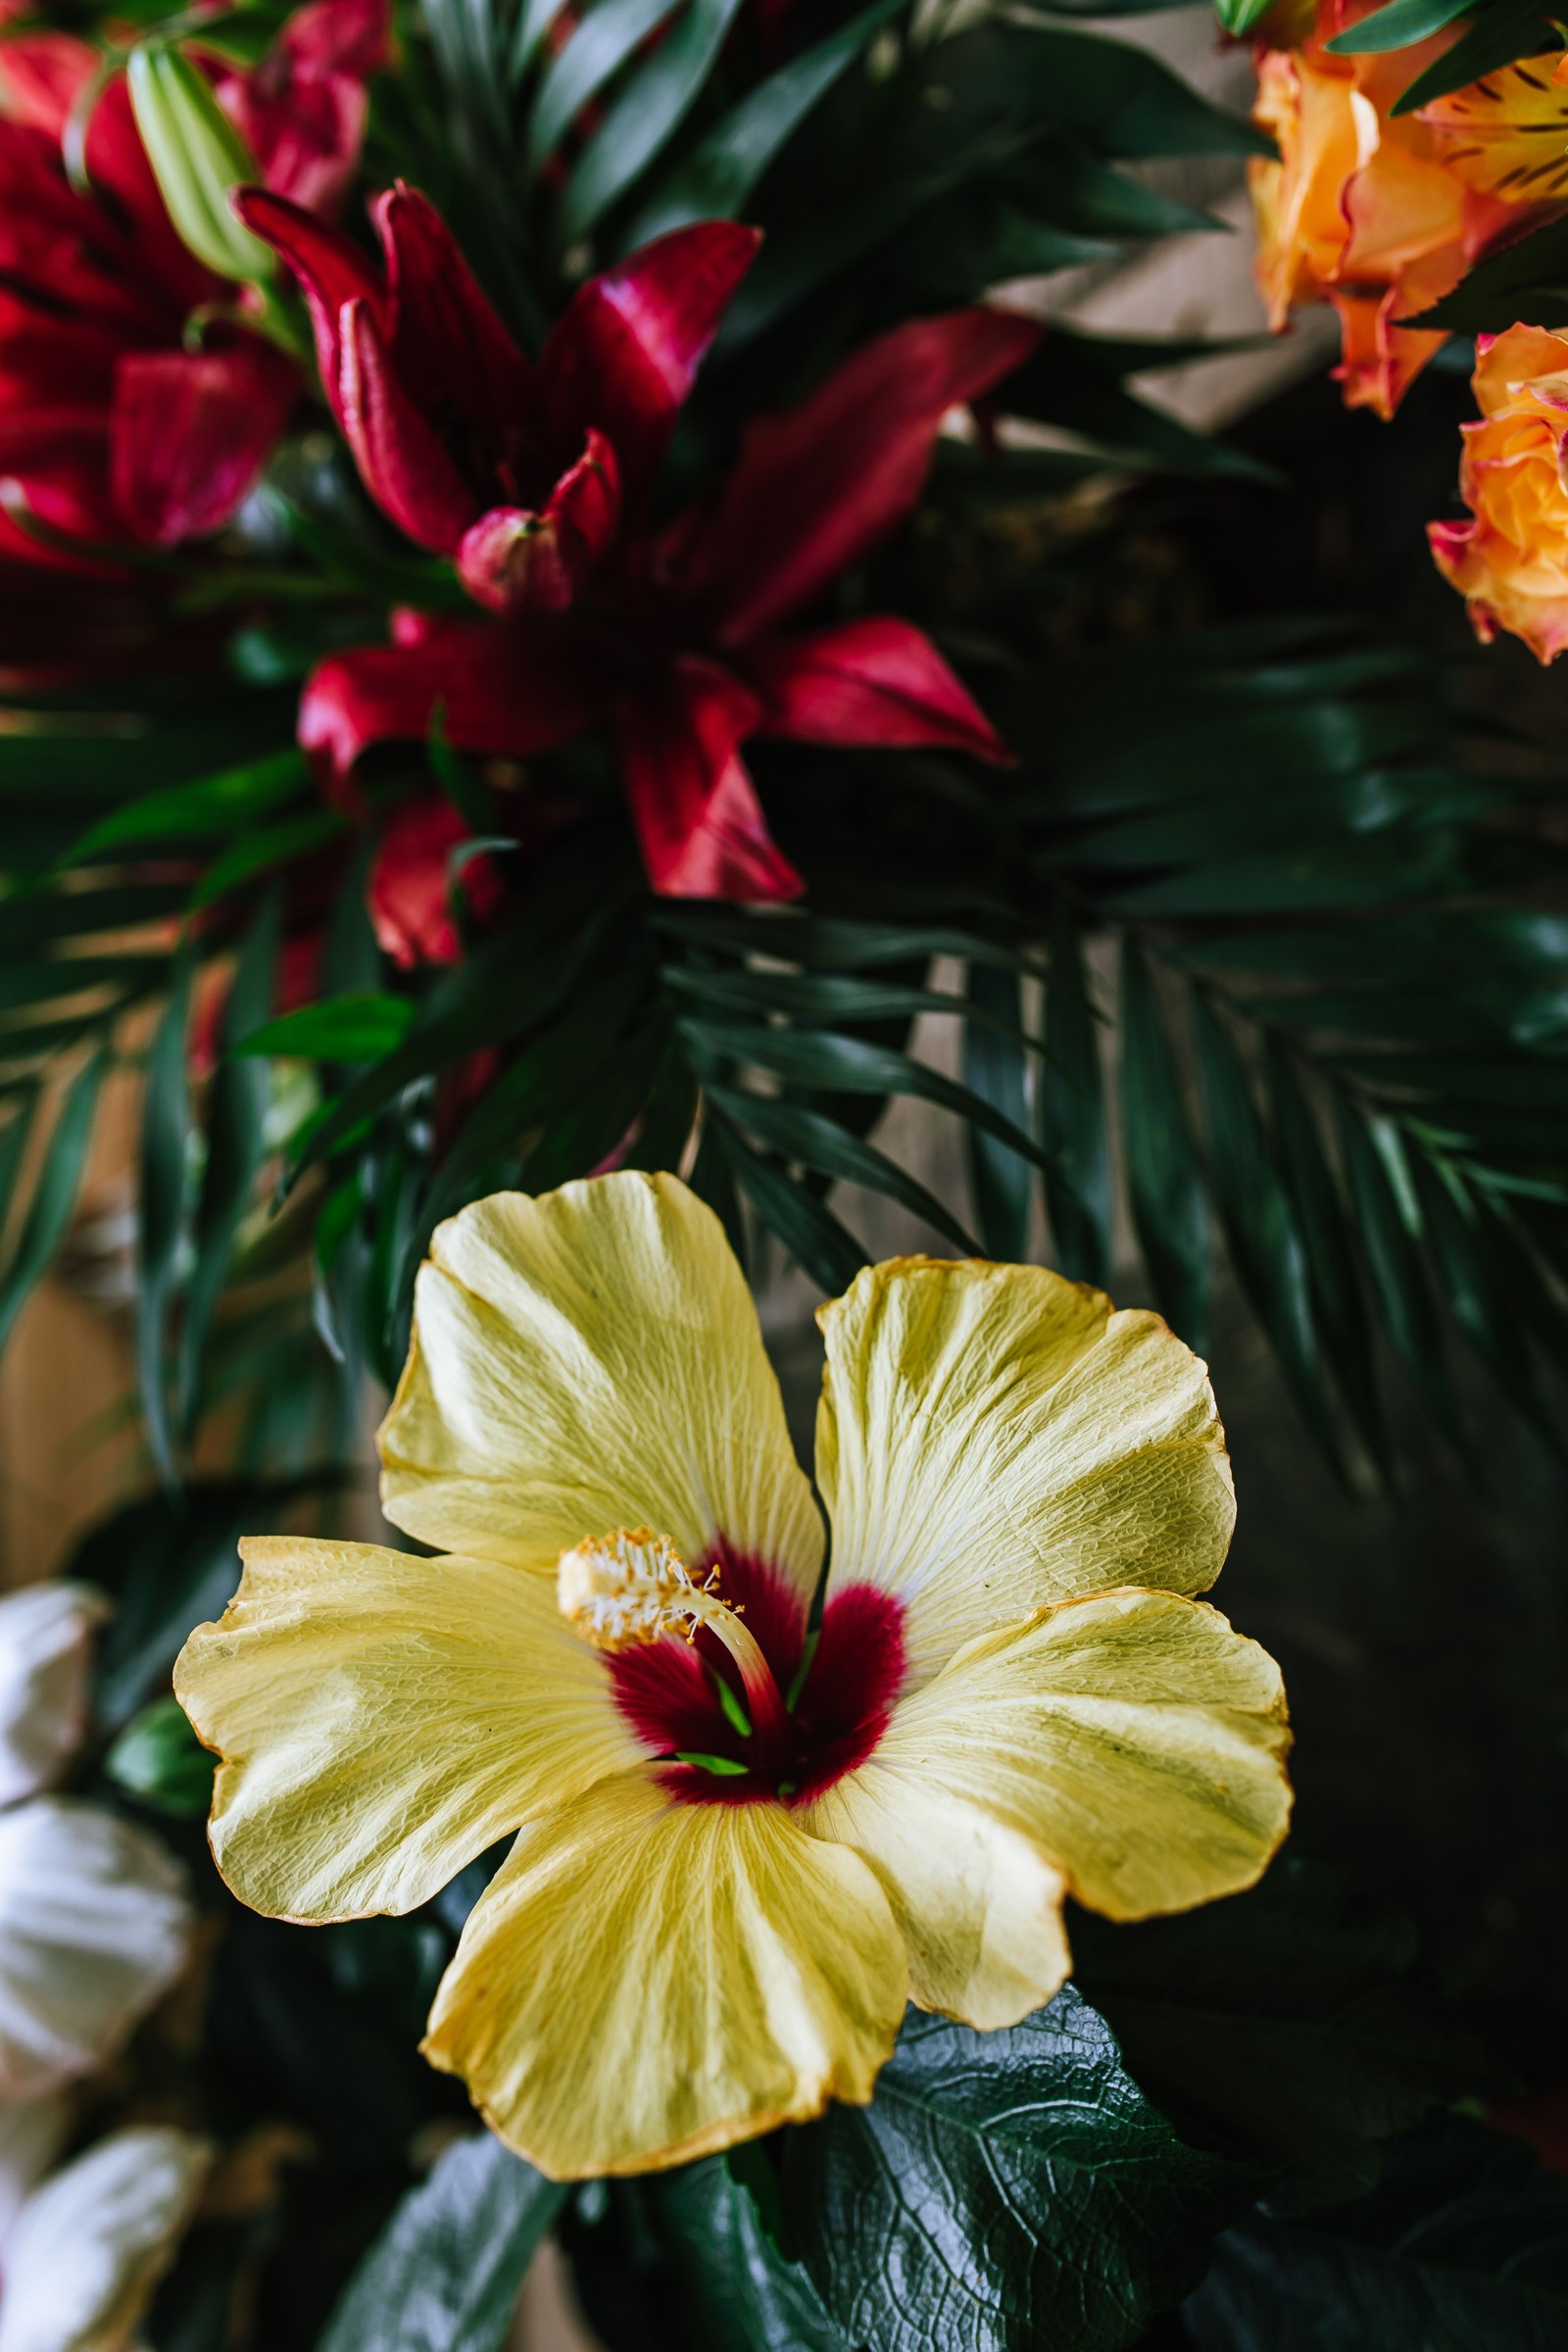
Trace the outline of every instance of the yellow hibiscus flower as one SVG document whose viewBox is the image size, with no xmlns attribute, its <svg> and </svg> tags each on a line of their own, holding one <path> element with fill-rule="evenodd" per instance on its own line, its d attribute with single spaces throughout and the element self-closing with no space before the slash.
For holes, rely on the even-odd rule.
<svg viewBox="0 0 1568 2352">
<path fill-rule="evenodd" d="M 468 1921 L 430 2016 L 425 2054 L 463 2079 L 496 2132 L 549 2175 L 567 2179 L 670 2165 L 819 2112 L 830 2098 L 867 2102 L 909 1999 L 986 2029 L 1018 2021 L 1066 1979 L 1065 1895 L 1120 1919 L 1184 1908 L 1253 1883 L 1286 1831 L 1285 1703 L 1275 1663 L 1194 1595 L 1218 1575 L 1234 1520 L 1231 1479 L 1205 1368 L 1158 1320 L 1038 1268 L 908 1258 L 868 1269 L 820 1316 L 827 1348 L 816 1475 L 833 1534 L 832 1577 L 813 1628 L 824 1530 L 790 1439 L 747 1285 L 712 1213 L 673 1177 L 623 1173 L 476 1204 L 438 1230 L 418 1281 L 413 1351 L 380 1437 L 386 1515 L 442 1557 L 289 1538 L 248 1542 L 236 1599 L 184 1648 L 175 1687 L 201 1738 L 220 1753 L 211 1830 L 219 1869 L 243 1902 L 301 1922 L 414 1909 L 505 1834 L 516 1839 Z"/>
</svg>

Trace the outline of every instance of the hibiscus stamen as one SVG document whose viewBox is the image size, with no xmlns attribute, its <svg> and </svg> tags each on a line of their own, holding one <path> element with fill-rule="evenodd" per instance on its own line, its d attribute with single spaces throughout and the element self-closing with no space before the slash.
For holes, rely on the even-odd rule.
<svg viewBox="0 0 1568 2352">
<path fill-rule="evenodd" d="M 716 1563 L 695 1577 L 669 1538 L 640 1526 L 586 1540 L 560 1555 L 557 1601 L 576 1633 L 597 1648 L 612 1654 L 674 1635 L 693 1642 L 700 1628 L 713 1634 L 736 1662 L 750 1709 L 749 1720 L 726 1685 L 720 1685 L 720 1702 L 734 1729 L 764 1734 L 784 1728 L 788 1718 L 762 1649 L 719 1592 L 720 1572 Z"/>
</svg>

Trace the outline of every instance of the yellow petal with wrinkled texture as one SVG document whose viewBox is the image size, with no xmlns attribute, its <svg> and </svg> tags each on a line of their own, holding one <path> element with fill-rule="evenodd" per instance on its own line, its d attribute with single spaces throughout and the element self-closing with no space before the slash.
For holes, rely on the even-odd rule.
<svg viewBox="0 0 1568 2352">
<path fill-rule="evenodd" d="M 1127 1584 L 1197 1593 L 1220 1573 L 1234 1522 L 1234 1495 L 1221 1429 L 1204 1364 L 1151 1312 L 1113 1312 L 1102 1295 L 1037 1267 L 907 1258 L 864 1269 L 843 1298 L 820 1310 L 828 1356 L 816 1437 L 816 1472 L 833 1530 L 833 1585 L 869 1581 L 905 1600 L 909 1688 L 930 1677 L 968 1640 L 1054 1603 Z"/>
<path fill-rule="evenodd" d="M 282 1538 L 246 1541 L 244 1579 L 221 1620 L 193 1632 L 175 1668 L 175 1690 L 200 1738 L 222 1756 L 212 1806 L 211 1844 L 221 1875 L 240 1900 L 270 1915 L 318 1921 L 415 1908 L 537 1808 L 560 1801 L 645 1754 L 616 1711 L 603 1661 L 575 1638 L 559 1613 L 552 1585 L 494 1562 L 455 1557 L 424 1559 L 369 1545 Z"/>
<path fill-rule="evenodd" d="M 830 1788 L 806 1816 L 812 1831 L 854 1848 L 871 1865 L 886 1894 L 907 1948 L 911 1998 L 919 2005 L 987 2030 L 1012 2025 L 1048 2002 L 1070 1974 L 1070 1954 L 1060 1912 L 1066 1885 L 1062 1874 L 1031 1840 L 971 1803 L 937 1787 L 895 1730 L 867 1764 Z"/>
<path fill-rule="evenodd" d="M 872 1872 L 846 1848 L 813 1838 L 773 1804 L 691 1805 L 668 1802 L 649 1776 L 612 1780 L 522 1830 L 510 1857 L 471 1916 L 433 2005 L 424 2052 L 437 2066 L 462 2076 L 492 2128 L 551 2178 L 564 2179 L 663 2168 L 819 2112 L 829 2098 L 864 2104 L 893 2044 L 906 2000 L 903 1942 Z"/>
<path fill-rule="evenodd" d="M 536 1565 L 588 1537 L 642 1524 L 670 1537 L 690 1561 L 717 1536 L 771 1562 L 808 1595 L 820 1566 L 823 1534 L 807 1480 L 798 1467 L 747 1284 L 714 1214 L 674 1177 L 625 1172 L 570 1184 L 536 1200 L 513 1193 L 480 1201 L 438 1229 L 417 1285 L 413 1350 L 381 1434 L 383 1507 L 395 1525 L 443 1547 Z"/>
<path fill-rule="evenodd" d="M 1188 1908 L 1254 1884 L 1286 1834 L 1292 1796 L 1283 1762 L 1290 1743 L 1281 1675 L 1272 1658 L 1210 1606 L 1172 1594 L 1125 1591 L 1060 1605 L 1028 1624 L 985 1636 L 956 1656 L 939 1678 L 899 1706 L 874 1761 L 887 1770 L 903 1767 L 917 1819 L 923 1788 L 970 1801 L 1033 1841 L 1060 1865 L 1073 1897 L 1111 1918 L 1131 1919 Z"/>
</svg>

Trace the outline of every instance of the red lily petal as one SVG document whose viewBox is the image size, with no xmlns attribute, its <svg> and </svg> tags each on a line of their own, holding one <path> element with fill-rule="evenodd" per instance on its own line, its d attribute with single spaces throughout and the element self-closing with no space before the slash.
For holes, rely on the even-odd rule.
<svg viewBox="0 0 1568 2352">
<path fill-rule="evenodd" d="M 253 485 L 286 421 L 298 387 L 297 373 L 283 354 L 244 333 L 228 347 L 194 353 L 176 351 L 127 354 L 118 364 L 110 425 L 110 473 L 116 505 L 124 523 L 138 539 L 164 547 L 216 530 L 228 519 Z"/>
<path fill-rule="evenodd" d="M 719 324 L 760 243 L 760 232 L 734 222 L 706 222 L 662 236 L 581 287 L 547 342 L 540 363 L 539 389 L 549 431 L 557 444 L 573 448 L 587 427 L 597 426 L 615 446 L 628 495 L 646 490 L 663 458 L 675 422 Z"/>
<path fill-rule="evenodd" d="M 583 457 L 562 477 L 542 514 L 514 508 L 493 508 L 466 532 L 457 556 L 460 576 L 470 594 L 493 611 L 565 611 L 583 588 L 614 531 L 619 515 L 618 472 L 614 453 L 603 436 L 591 430 Z"/>
<path fill-rule="evenodd" d="M 462 952 L 462 941 L 452 913 L 453 852 L 473 837 L 453 806 L 434 790 L 400 807 L 385 822 L 368 880 L 366 901 L 377 944 L 400 967 L 456 962 Z M 503 890 L 493 860 L 478 855 L 465 860 L 457 875 L 457 886 L 480 917 L 497 909 Z"/>
<path fill-rule="evenodd" d="M 805 889 L 801 878 L 773 844 L 738 746 L 760 722 L 763 707 L 742 682 L 715 663 L 692 657 L 680 659 L 662 686 L 621 695 L 615 715 L 629 804 L 653 888 L 663 895 L 746 902 L 794 899 Z"/>
<path fill-rule="evenodd" d="M 118 537 L 118 522 L 109 494 L 105 416 L 99 408 L 73 408 L 51 403 L 40 409 L 12 408 L 0 416 L 0 555 L 57 568 L 113 571 L 117 566 L 104 561 L 103 550 Z M 46 538 L 26 527 L 33 517 L 50 536 Z"/>
<path fill-rule="evenodd" d="M 296 74 L 274 91 L 257 75 L 229 75 L 217 86 L 220 100 L 259 165 L 268 188 L 326 220 L 337 217 L 358 166 L 368 111 L 368 95 L 362 83 L 347 74 L 330 74 L 318 79 Z"/>
<path fill-rule="evenodd" d="M 909 322 L 856 352 L 803 404 L 752 425 L 717 513 L 690 549 L 682 584 L 703 608 L 720 644 L 733 645 L 779 625 L 817 597 L 842 569 L 865 555 L 913 506 L 926 479 L 938 427 L 948 410 L 988 390 L 1021 363 L 1040 339 L 1038 325 L 1003 311 L 977 308 Z"/>
<path fill-rule="evenodd" d="M 419 633 L 399 625 L 394 646 L 357 648 L 322 662 L 307 683 L 299 711 L 299 741 L 319 762 L 329 795 L 341 806 L 354 806 L 350 773 L 361 753 L 383 740 L 427 738 L 438 705 L 447 740 L 460 750 L 524 759 L 561 747 L 589 724 L 594 682 L 584 650 L 570 625 L 535 619 L 522 629 L 487 621 L 426 617 Z"/>
<path fill-rule="evenodd" d="M 427 199 L 402 182 L 376 199 L 370 209 L 383 246 L 392 321 L 387 342 L 402 384 L 426 415 L 471 421 L 479 439 L 478 458 L 492 465 L 500 462 L 530 401 L 532 371 L 473 276 L 448 225 Z"/>
<path fill-rule="evenodd" d="M 89 44 L 67 32 L 41 30 L 7 38 L 0 45 L 0 102 L 9 121 L 38 128 L 58 143 L 76 98 L 96 70 L 97 54 Z"/>
<path fill-rule="evenodd" d="M 364 302 L 385 333 L 388 322 L 387 293 L 356 244 L 297 204 L 258 187 L 236 192 L 232 207 L 243 223 L 280 255 L 299 282 L 311 316 L 323 390 L 341 422 L 339 333 L 342 311 L 350 302 Z"/>
<path fill-rule="evenodd" d="M 338 330 L 339 419 L 368 490 L 393 521 L 418 544 L 439 554 L 454 553 L 476 514 L 479 503 L 426 416 L 413 399 L 389 358 L 369 305 L 358 299 L 343 305 Z"/>
<path fill-rule="evenodd" d="M 391 57 L 391 8 L 388 0 L 310 0 L 291 14 L 278 36 L 276 48 L 299 72 L 318 76 L 343 74 L 365 79 L 387 65 Z"/>
<path fill-rule="evenodd" d="M 767 703 L 767 732 L 798 740 L 848 746 L 940 747 L 962 751 L 996 763 L 1008 763 L 1013 756 L 929 639 L 913 625 L 893 616 L 872 616 L 792 638 L 760 640 L 746 648 L 743 671 Z"/>
</svg>

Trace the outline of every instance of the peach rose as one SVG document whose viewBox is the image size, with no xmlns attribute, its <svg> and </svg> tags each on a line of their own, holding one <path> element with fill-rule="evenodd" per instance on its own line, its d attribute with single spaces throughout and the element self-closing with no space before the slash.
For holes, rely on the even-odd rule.
<svg viewBox="0 0 1568 2352">
<path fill-rule="evenodd" d="M 1483 643 L 1492 642 L 1500 627 L 1523 639 L 1544 664 L 1568 646 L 1568 491 L 1563 480 L 1568 454 L 1568 338 L 1521 323 L 1495 337 L 1478 337 L 1474 387 L 1482 416 L 1465 427 L 1459 488 L 1474 519 L 1428 526 L 1434 557 L 1443 575 L 1466 598 L 1473 626 Z"/>
<path fill-rule="evenodd" d="M 1568 199 L 1568 93 L 1552 84 L 1556 57 L 1524 62 L 1406 117 L 1392 113 L 1401 93 L 1457 38 L 1457 25 L 1399 51 L 1347 58 L 1329 53 L 1326 43 L 1368 12 L 1373 0 L 1318 0 L 1314 24 L 1298 47 L 1261 47 L 1254 119 L 1277 139 L 1280 162 L 1254 161 L 1249 172 L 1259 237 L 1258 277 L 1276 332 L 1299 303 L 1328 298 L 1342 317 L 1345 399 L 1387 417 L 1446 336 L 1398 324 L 1446 294 L 1488 248 Z"/>
</svg>

